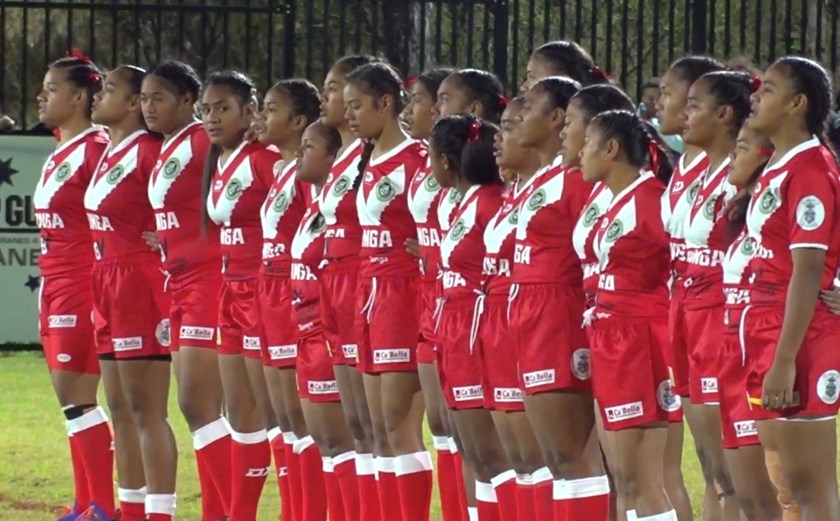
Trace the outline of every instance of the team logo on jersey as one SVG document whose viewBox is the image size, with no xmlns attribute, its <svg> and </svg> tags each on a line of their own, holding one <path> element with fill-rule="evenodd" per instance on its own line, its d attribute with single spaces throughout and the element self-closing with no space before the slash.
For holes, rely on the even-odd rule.
<svg viewBox="0 0 840 521">
<path fill-rule="evenodd" d="M 466 231 L 466 227 L 463 219 L 459 219 L 452 227 L 450 233 L 453 240 L 457 241 L 461 239 Z"/>
<path fill-rule="evenodd" d="M 818 395 L 823 402 L 830 405 L 836 403 L 840 397 L 838 393 L 838 384 L 840 384 L 840 372 L 836 370 L 828 370 L 820 376 L 817 382 L 817 391 Z"/>
<path fill-rule="evenodd" d="M 429 175 L 424 183 L 424 188 L 430 192 L 434 192 L 440 189 L 440 185 L 434 175 Z"/>
<path fill-rule="evenodd" d="M 310 231 L 314 234 L 319 234 L 325 230 L 326 226 L 326 221 L 323 215 L 319 213 L 312 222 L 310 226 Z"/>
<path fill-rule="evenodd" d="M 590 350 L 585 348 L 581 348 L 574 351 L 572 355 L 571 365 L 571 369 L 575 377 L 581 380 L 589 380 L 591 376 L 591 363 Z"/>
<path fill-rule="evenodd" d="M 449 191 L 449 203 L 453 203 L 453 204 L 459 201 L 461 196 L 459 191 L 453 189 Z"/>
<path fill-rule="evenodd" d="M 60 165 L 57 170 L 55 175 L 57 180 L 61 182 L 65 180 L 69 176 L 71 172 L 71 167 L 69 163 L 65 162 Z"/>
<path fill-rule="evenodd" d="M 746 237 L 743 241 L 740 248 L 742 254 L 746 256 L 751 256 L 754 252 L 754 244 L 752 238 Z"/>
<path fill-rule="evenodd" d="M 170 328 L 170 322 L 168 318 L 164 318 L 164 319 L 160 321 L 155 330 L 155 335 L 158 342 L 161 346 L 168 347 L 170 344 L 171 337 Z"/>
<path fill-rule="evenodd" d="M 797 206 L 796 214 L 797 216 L 797 222 L 801 228 L 807 231 L 812 231 L 820 227 L 824 221 L 825 217 L 825 212 L 823 203 L 815 196 L 807 196 L 801 200 Z"/>
<path fill-rule="evenodd" d="M 241 194 L 243 189 L 241 181 L 237 179 L 232 179 L 228 184 L 225 190 L 225 194 L 226 198 L 230 200 L 234 200 L 238 198 Z"/>
<path fill-rule="evenodd" d="M 114 184 L 122 177 L 124 173 L 124 169 L 122 165 L 118 165 L 108 173 L 106 179 L 109 184 Z"/>
<path fill-rule="evenodd" d="M 392 200 L 396 195 L 396 189 L 391 181 L 387 178 L 383 178 L 378 185 L 376 189 L 376 196 L 380 201 L 385 202 Z"/>
<path fill-rule="evenodd" d="M 706 201 L 703 207 L 703 214 L 706 219 L 712 220 L 714 216 L 715 210 L 715 206 L 718 196 L 719 195 L 713 195 Z"/>
<path fill-rule="evenodd" d="M 172 179 L 177 175 L 180 170 L 180 162 L 177 158 L 173 157 L 166 162 L 163 168 L 163 177 L 166 179 Z"/>
<path fill-rule="evenodd" d="M 283 213 L 288 208 L 289 204 L 289 200 L 288 196 L 285 192 L 281 192 L 274 201 L 273 206 L 274 211 L 278 213 Z"/>
<path fill-rule="evenodd" d="M 693 202 L 695 198 L 696 197 L 700 187 L 699 183 L 696 182 L 690 186 L 688 192 L 687 196 L 689 202 Z"/>
<path fill-rule="evenodd" d="M 607 242 L 614 242 L 621 234 L 623 230 L 623 223 L 619 220 L 614 220 L 609 226 L 606 233 L 606 238 L 605 236 Z"/>
<path fill-rule="evenodd" d="M 509 223 L 513 225 L 515 225 L 518 223 L 518 219 L 519 209 L 517 208 L 513 210 L 508 218 Z"/>
<path fill-rule="evenodd" d="M 532 211 L 540 207 L 544 204 L 546 200 L 545 192 L 542 188 L 535 193 L 531 196 L 528 202 L 528 209 Z"/>
<path fill-rule="evenodd" d="M 681 408 L 681 398 L 673 392 L 673 386 L 670 380 L 663 380 L 659 385 L 657 389 L 657 402 L 660 408 L 668 412 L 675 412 Z"/>
<path fill-rule="evenodd" d="M 597 218 L 600 213 L 600 209 L 596 203 L 592 203 L 586 210 L 584 214 L 583 224 L 587 227 L 591 227 L 595 222 Z"/>
<path fill-rule="evenodd" d="M 769 214 L 777 207 L 778 201 L 773 189 L 767 189 L 762 195 L 759 200 L 759 209 L 762 213 Z"/>
<path fill-rule="evenodd" d="M 347 177 L 342 175 L 336 182 L 333 189 L 333 192 L 336 197 L 340 197 L 347 193 L 350 187 L 350 181 Z"/>
</svg>

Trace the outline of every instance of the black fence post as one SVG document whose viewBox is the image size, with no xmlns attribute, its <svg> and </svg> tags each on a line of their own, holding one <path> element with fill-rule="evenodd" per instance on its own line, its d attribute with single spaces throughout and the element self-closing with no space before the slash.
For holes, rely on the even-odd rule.
<svg viewBox="0 0 840 521">
<path fill-rule="evenodd" d="M 285 8 L 284 35 L 283 53 L 284 59 L 283 69 L 284 73 L 284 77 L 289 78 L 295 77 L 295 58 L 296 54 L 295 49 L 295 41 L 296 37 L 295 30 L 296 0 L 286 0 L 284 8 Z"/>
<path fill-rule="evenodd" d="M 693 0 L 691 6 L 691 52 L 695 54 L 705 54 L 707 51 L 707 36 L 709 33 L 707 29 L 708 0 Z"/>
<path fill-rule="evenodd" d="M 509 0 L 490 0 L 494 13 L 494 47 L 493 66 L 494 72 L 498 77 L 502 84 L 508 87 L 508 73 L 507 69 L 508 41 Z"/>
</svg>

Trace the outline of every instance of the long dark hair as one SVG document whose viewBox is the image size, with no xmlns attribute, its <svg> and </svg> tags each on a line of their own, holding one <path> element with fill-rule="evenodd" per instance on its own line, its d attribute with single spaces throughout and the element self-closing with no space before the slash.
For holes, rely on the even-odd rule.
<svg viewBox="0 0 840 521">
<path fill-rule="evenodd" d="M 716 71 L 722 71 L 728 69 L 725 65 L 712 57 L 700 55 L 690 55 L 678 59 L 672 63 L 669 69 L 674 75 L 689 86 L 705 74 Z"/>
<path fill-rule="evenodd" d="M 146 71 L 138 66 L 122 64 L 115 68 L 113 72 L 118 72 L 125 78 L 130 90 L 130 94 L 133 96 L 138 96 L 141 92 L 143 78 L 145 77 Z M 148 130 L 148 128 L 141 112 L 138 116 L 142 127 Z"/>
<path fill-rule="evenodd" d="M 784 67 L 786 71 L 785 78 L 789 81 L 794 92 L 805 96 L 808 101 L 805 122 L 808 132 L 819 137 L 822 143 L 833 153 L 834 150 L 826 136 L 826 127 L 831 108 L 832 85 L 830 77 L 822 65 L 812 60 L 797 56 L 780 57 L 770 67 Z"/>
<path fill-rule="evenodd" d="M 672 173 L 673 167 L 670 157 L 660 142 L 651 134 L 650 129 L 639 116 L 628 110 L 610 110 L 597 115 L 591 120 L 590 125 L 596 125 L 600 129 L 602 142 L 612 139 L 616 140 L 623 151 L 628 163 L 640 169 L 650 167 L 658 179 L 667 185 Z"/>
<path fill-rule="evenodd" d="M 564 110 L 568 109 L 568 105 L 574 95 L 581 89 L 581 85 L 576 81 L 565 76 L 552 76 L 540 80 L 534 84 L 531 90 L 535 92 L 542 92 L 546 94 L 549 100 L 551 109 L 559 108 Z"/>
<path fill-rule="evenodd" d="M 502 114 L 507 105 L 508 101 L 504 94 L 504 89 L 499 79 L 493 74 L 487 71 L 476 69 L 463 69 L 452 73 L 450 77 L 456 81 L 459 88 L 463 90 L 470 102 L 476 102 L 481 105 L 483 114 L 482 119 L 498 124 Z"/>
<path fill-rule="evenodd" d="M 440 84 L 449 76 L 455 72 L 455 70 L 450 68 L 436 68 L 424 72 L 416 78 L 416 82 L 421 84 L 430 94 L 434 102 L 437 101 Z"/>
<path fill-rule="evenodd" d="M 551 66 L 553 74 L 569 77 L 583 86 L 595 84 L 609 83 L 609 77 L 597 66 L 589 53 L 581 46 L 575 42 L 559 40 L 545 43 L 532 52 L 532 56 L 538 56 Z"/>
<path fill-rule="evenodd" d="M 494 138 L 499 129 L 495 125 L 469 114 L 461 114 L 444 117 L 438 120 L 433 128 L 430 140 L 430 147 L 436 153 L 445 155 L 453 166 L 457 175 L 471 185 L 502 184 L 494 154 Z"/>
<path fill-rule="evenodd" d="M 612 85 L 604 84 L 596 84 L 584 88 L 574 94 L 570 102 L 581 109 L 587 121 L 591 120 L 594 116 L 601 112 L 608 110 L 620 110 L 635 111 L 634 104 L 630 97 L 620 89 Z"/>
<path fill-rule="evenodd" d="M 50 64 L 48 68 L 66 71 L 66 80 L 77 88 L 85 90 L 87 97 L 87 104 L 85 112 L 86 116 L 89 120 L 91 116 L 93 97 L 103 88 L 103 77 L 102 73 L 92 60 L 77 50 L 74 50 L 71 55 L 58 59 Z"/>
<path fill-rule="evenodd" d="M 306 120 L 306 127 L 312 125 L 320 116 L 320 96 L 317 89 L 314 84 L 305 79 L 293 78 L 279 81 L 268 90 L 280 93 L 287 98 L 291 107 L 293 116 L 304 116 Z"/>
<path fill-rule="evenodd" d="M 192 66 L 184 62 L 169 60 L 165 60 L 158 63 L 145 73 L 149 76 L 153 75 L 163 79 L 169 90 L 178 96 L 188 95 L 192 98 L 193 102 L 197 102 L 201 89 L 201 81 L 198 75 Z"/>
<path fill-rule="evenodd" d="M 750 96 L 756 91 L 757 83 L 752 76 L 744 72 L 726 71 L 715 71 L 703 75 L 696 82 L 702 81 L 706 83 L 709 91 L 718 106 L 730 106 L 734 113 L 734 120 L 730 132 L 736 135 L 750 114 L 751 110 Z"/>
</svg>

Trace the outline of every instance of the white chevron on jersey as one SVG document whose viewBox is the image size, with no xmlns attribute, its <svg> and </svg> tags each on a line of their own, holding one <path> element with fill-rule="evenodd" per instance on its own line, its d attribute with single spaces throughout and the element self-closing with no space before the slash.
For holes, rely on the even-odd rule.
<svg viewBox="0 0 840 521">
<path fill-rule="evenodd" d="M 461 241 L 472 229 L 476 223 L 479 199 L 472 197 L 481 185 L 473 185 L 467 190 L 462 199 L 466 205 L 465 207 L 459 207 L 457 213 L 457 220 L 451 226 L 441 242 L 441 257 L 442 265 L 447 268 L 450 266 L 449 260 L 452 253 Z"/>
<path fill-rule="evenodd" d="M 707 156 L 704 152 L 700 152 L 689 165 L 685 165 L 685 153 L 681 156 L 678 162 L 677 170 L 670 180 L 662 198 L 661 213 L 666 232 L 674 239 L 685 239 L 684 228 L 687 214 L 692 206 L 695 197 L 700 187 L 700 177 L 688 186 L 684 185 L 683 177 L 699 165 Z"/>
<path fill-rule="evenodd" d="M 283 165 L 275 180 L 281 182 L 279 188 L 275 185 L 270 191 L 260 210 L 263 235 L 263 239 L 274 239 L 277 234 L 277 225 L 289 207 L 295 196 L 295 188 L 297 160 L 294 160 Z"/>
<path fill-rule="evenodd" d="M 762 230 L 765 224 L 782 205 L 781 192 L 780 187 L 790 172 L 785 171 L 781 173 L 773 175 L 769 182 L 760 179 L 754 188 L 754 194 L 751 199 L 747 214 L 747 230 L 750 237 L 755 240 L 757 249 L 761 249 L 762 245 Z"/>
<path fill-rule="evenodd" d="M 405 184 L 406 172 L 404 164 L 399 164 L 393 171 L 384 176 L 365 194 L 364 183 L 358 191 L 357 206 L 360 224 L 367 226 L 381 226 L 381 217 L 385 210 L 396 197 L 404 193 L 406 188 Z M 369 171 L 365 172 L 366 179 L 370 179 L 374 175 Z"/>
<path fill-rule="evenodd" d="M 308 247 L 323 234 L 326 228 L 326 223 L 322 213 L 317 212 L 309 208 L 304 216 L 292 241 L 290 251 L 292 259 L 297 260 L 301 260 Z"/>
<path fill-rule="evenodd" d="M 484 237 L 484 242 L 487 255 L 497 255 L 506 239 L 516 230 L 519 209 L 509 202 L 505 202 L 500 209 L 489 222 L 485 230 Z"/>
<path fill-rule="evenodd" d="M 753 239 L 747 236 L 746 232 L 742 232 L 736 240 L 730 246 L 723 261 L 723 282 L 727 285 L 736 285 L 744 283 L 744 275 L 755 250 Z"/>
<path fill-rule="evenodd" d="M 112 149 L 110 145 L 101 159 L 85 193 L 84 204 L 86 210 L 97 211 L 101 203 L 117 186 L 137 170 L 138 164 L 140 147 L 137 138 L 148 133 L 146 130 L 139 130 L 127 137 Z M 129 146 L 131 147 L 117 163 L 108 167 L 107 159 Z"/>
<path fill-rule="evenodd" d="M 416 224 L 421 225 L 429 222 L 430 212 L 434 201 L 441 189 L 440 185 L 437 181 L 429 165 L 429 159 L 427 157 L 426 168 L 419 170 L 410 184 L 407 196 L 409 209 Z"/>
<path fill-rule="evenodd" d="M 635 196 L 629 198 L 625 196 L 634 190 L 642 183 L 648 180 L 649 176 L 641 175 L 621 192 L 615 196 L 605 210 L 605 215 L 617 205 L 621 205 L 619 210 L 611 220 L 602 220 L 600 229 L 597 234 L 593 246 L 594 252 L 599 262 L 599 269 L 606 267 L 609 261 L 609 254 L 613 246 L 622 236 L 626 235 L 635 229 L 637 224 Z"/>
<path fill-rule="evenodd" d="M 183 129 L 162 144 L 162 153 L 151 174 L 149 183 L 148 196 L 154 210 L 160 210 L 164 208 L 167 193 L 172 185 L 178 178 L 184 167 L 193 159 L 194 153 L 192 141 L 189 137 L 183 140 L 183 136 L 202 123 L 194 122 Z"/>
<path fill-rule="evenodd" d="M 719 198 L 723 198 L 723 202 L 729 201 L 736 193 L 736 187 L 728 182 L 726 178 L 728 174 L 729 166 L 731 161 L 728 157 L 714 172 L 708 172 L 700 178 L 698 193 L 688 213 L 684 229 L 685 240 L 688 247 L 706 247 L 709 243 L 709 238 L 715 226 L 717 219 L 715 209 Z M 704 200 L 704 194 L 710 189 L 714 191 Z"/>
<path fill-rule="evenodd" d="M 207 200 L 207 208 L 209 217 L 218 225 L 230 226 L 231 216 L 241 196 L 254 182 L 254 173 L 248 157 L 244 158 L 237 166 L 235 162 L 249 142 L 244 142 L 231 154 L 224 166 L 219 160 L 218 172 L 225 172 L 226 167 L 236 168 L 226 182 L 218 178 L 213 181 L 214 185 Z M 221 191 L 215 202 L 213 193 L 216 189 Z"/>
<path fill-rule="evenodd" d="M 328 225 L 335 225 L 337 221 L 336 215 L 337 209 L 344 197 L 352 192 L 352 187 L 356 179 L 360 175 L 359 168 L 360 157 L 356 157 L 336 178 L 335 173 L 331 171 L 319 198 L 319 207 Z M 338 158 L 334 161 L 334 165 L 340 165 L 350 154 L 354 153 L 361 144 L 360 140 L 356 140 L 347 147 Z"/>
<path fill-rule="evenodd" d="M 41 177 L 36 187 L 33 197 L 34 208 L 40 210 L 48 210 L 52 199 L 65 182 L 73 177 L 84 163 L 86 159 L 86 145 L 80 142 L 90 134 L 101 131 L 101 127 L 91 127 L 74 138 L 56 149 L 43 167 Z M 59 166 L 55 164 L 54 158 L 70 147 L 76 147 Z"/>
<path fill-rule="evenodd" d="M 460 192 L 453 188 L 447 188 L 441 198 L 437 210 L 439 225 L 442 231 L 447 231 L 451 225 L 451 220 L 456 208 L 461 201 Z"/>
<path fill-rule="evenodd" d="M 564 172 L 556 175 L 551 179 L 545 182 L 539 184 L 538 189 L 533 183 L 533 192 L 526 198 L 522 202 L 519 209 L 518 220 L 516 235 L 517 240 L 526 240 L 528 232 L 528 226 L 531 220 L 542 207 L 556 202 L 562 199 L 565 182 L 565 177 Z M 543 173 L 554 168 L 554 164 L 544 169 Z M 534 178 L 542 175 L 542 172 L 534 175 Z"/>
<path fill-rule="evenodd" d="M 596 194 L 594 199 L 590 203 L 583 211 L 574 229 L 572 238 L 574 247 L 577 254 L 580 259 L 586 258 L 585 248 L 594 227 L 600 217 L 603 216 L 613 197 L 611 191 L 602 183 L 598 183 L 593 188 L 592 192 Z"/>
</svg>

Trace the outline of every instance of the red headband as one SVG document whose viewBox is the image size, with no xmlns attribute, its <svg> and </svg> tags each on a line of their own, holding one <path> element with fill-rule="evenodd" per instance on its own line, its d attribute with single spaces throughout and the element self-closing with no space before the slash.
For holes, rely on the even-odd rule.
<svg viewBox="0 0 840 521">
<path fill-rule="evenodd" d="M 69 51 L 65 53 L 65 57 L 72 57 L 77 59 L 87 64 L 93 63 L 92 62 L 91 58 L 82 53 L 78 48 L 74 48 Z"/>
<path fill-rule="evenodd" d="M 478 142 L 480 135 L 480 124 L 478 118 L 472 122 L 468 131 L 467 138 L 467 142 L 471 144 Z"/>
<path fill-rule="evenodd" d="M 658 170 L 659 166 L 659 155 L 660 151 L 659 144 L 655 140 L 651 140 L 648 145 L 648 149 L 650 156 L 651 169 L 655 175 Z"/>
<path fill-rule="evenodd" d="M 758 75 L 754 75 L 751 79 L 751 86 L 754 92 L 759 90 L 762 84 L 762 81 L 760 76 Z"/>
<path fill-rule="evenodd" d="M 611 76 L 596 65 L 590 70 L 590 76 L 592 80 L 609 82 L 612 80 Z"/>
</svg>

